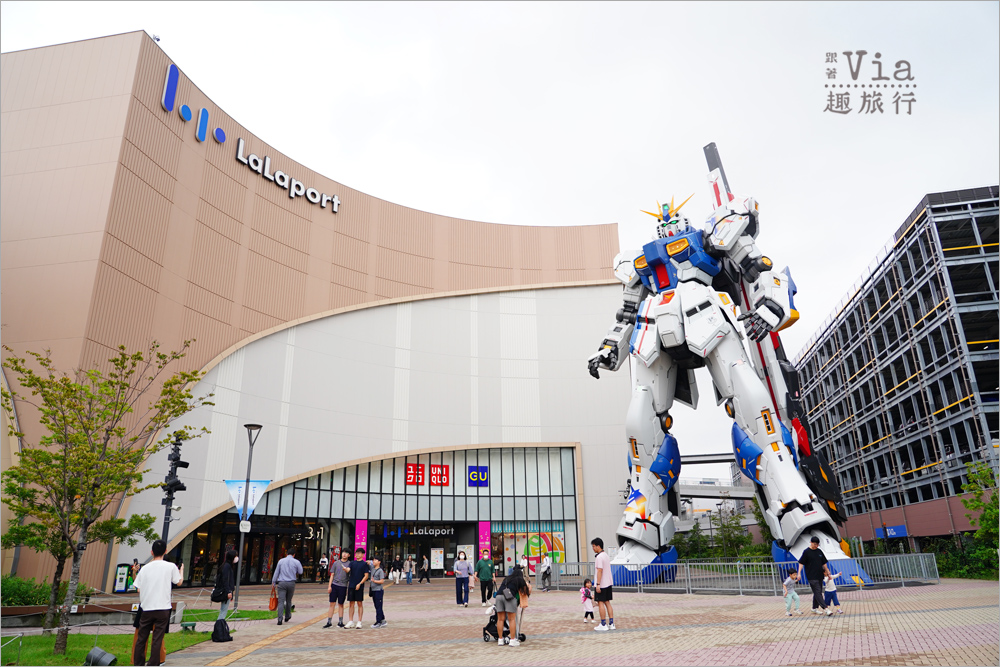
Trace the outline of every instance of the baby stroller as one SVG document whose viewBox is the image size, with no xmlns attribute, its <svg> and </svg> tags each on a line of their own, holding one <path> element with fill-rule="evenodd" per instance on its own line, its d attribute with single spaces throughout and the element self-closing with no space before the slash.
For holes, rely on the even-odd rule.
<svg viewBox="0 0 1000 667">
<path fill-rule="evenodd" d="M 488 622 L 483 629 L 483 638 L 484 642 L 496 642 L 500 637 L 497 625 L 498 617 L 494 605 L 489 609 L 490 617 Z M 503 637 L 510 637 L 509 624 L 505 618 L 503 633 Z M 519 632 L 518 639 L 521 643 L 525 642 L 527 636 L 523 633 Z"/>
</svg>

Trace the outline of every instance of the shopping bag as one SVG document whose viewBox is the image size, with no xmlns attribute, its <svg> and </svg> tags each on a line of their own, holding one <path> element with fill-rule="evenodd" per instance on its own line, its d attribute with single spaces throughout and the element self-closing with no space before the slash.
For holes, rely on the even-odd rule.
<svg viewBox="0 0 1000 667">
<path fill-rule="evenodd" d="M 269 610 L 273 611 L 277 610 L 278 606 L 278 598 L 275 586 L 272 586 L 269 602 Z"/>
</svg>

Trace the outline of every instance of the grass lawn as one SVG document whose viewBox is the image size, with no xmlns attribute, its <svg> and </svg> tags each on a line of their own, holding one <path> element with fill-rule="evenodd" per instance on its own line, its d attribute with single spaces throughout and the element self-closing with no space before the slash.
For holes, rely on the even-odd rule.
<svg viewBox="0 0 1000 667">
<path fill-rule="evenodd" d="M 67 651 L 65 655 L 53 655 L 56 636 L 23 636 L 19 665 L 83 665 L 87 654 L 94 647 L 95 635 L 81 634 L 70 634 L 68 638 Z M 107 652 L 116 656 L 118 665 L 130 665 L 133 634 L 129 628 L 128 634 L 100 634 L 97 638 L 97 646 Z M 211 632 L 172 632 L 164 636 L 167 654 L 211 639 Z M 2 665 L 17 665 L 18 643 L 15 639 L 3 649 Z"/>
<path fill-rule="evenodd" d="M 214 622 L 218 616 L 218 609 L 189 609 L 185 608 L 183 616 L 183 622 Z M 229 621 L 249 620 L 276 619 L 276 612 L 265 610 L 251 610 L 239 609 L 236 614 L 228 618 Z"/>
</svg>

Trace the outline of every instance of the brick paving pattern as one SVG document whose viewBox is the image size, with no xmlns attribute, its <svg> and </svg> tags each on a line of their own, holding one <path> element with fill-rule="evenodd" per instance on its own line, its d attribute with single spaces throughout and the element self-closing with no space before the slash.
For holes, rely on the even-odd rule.
<svg viewBox="0 0 1000 667">
<path fill-rule="evenodd" d="M 601 634 L 584 622 L 577 591 L 535 592 L 523 619 L 527 641 L 519 647 L 502 647 L 482 641 L 482 627 L 488 620 L 476 589 L 467 608 L 454 605 L 454 582 L 439 580 L 430 585 L 388 586 L 385 595 L 386 629 L 371 629 L 375 611 L 367 599 L 364 629 L 324 629 L 326 605 L 325 586 L 301 584 L 295 594 L 296 612 L 290 624 L 279 627 L 272 621 L 237 623 L 233 642 L 224 645 L 207 642 L 167 656 L 170 667 L 189 665 L 322 665 L 326 664 L 379 665 L 666 665 L 1000 665 L 1000 583 L 946 579 L 936 585 L 839 593 L 845 614 L 829 617 L 810 614 L 808 588 L 799 589 L 804 616 L 785 617 L 782 598 L 755 596 L 615 593 L 616 630 Z M 243 608 L 266 608 L 268 589 L 243 589 Z"/>
</svg>

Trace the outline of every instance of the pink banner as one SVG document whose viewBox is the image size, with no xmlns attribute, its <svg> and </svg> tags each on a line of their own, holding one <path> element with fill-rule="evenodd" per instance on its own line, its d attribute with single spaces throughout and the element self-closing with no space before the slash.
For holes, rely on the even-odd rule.
<svg viewBox="0 0 1000 667">
<path fill-rule="evenodd" d="M 479 521 L 478 540 L 479 552 L 477 555 L 477 560 L 482 557 L 482 553 L 484 549 L 489 550 L 491 549 L 491 522 L 487 521 Z"/>
<path fill-rule="evenodd" d="M 355 552 L 359 547 L 367 550 L 368 528 L 368 520 L 355 520 Z"/>
</svg>

